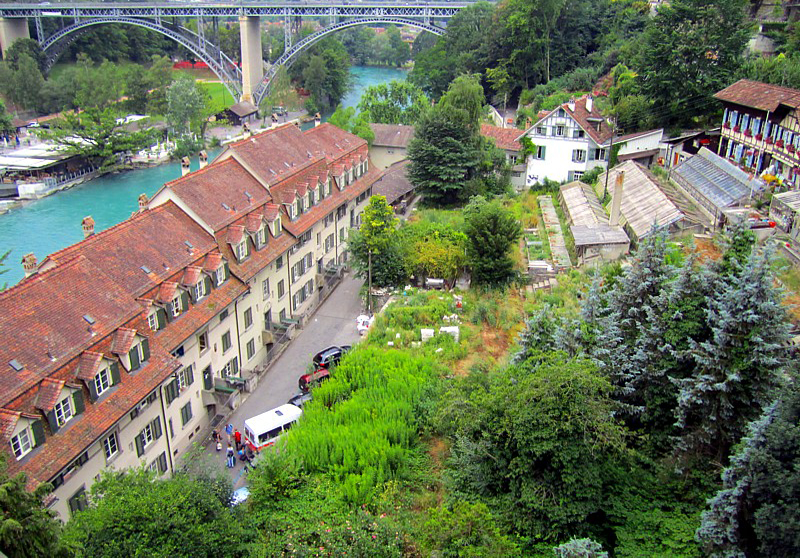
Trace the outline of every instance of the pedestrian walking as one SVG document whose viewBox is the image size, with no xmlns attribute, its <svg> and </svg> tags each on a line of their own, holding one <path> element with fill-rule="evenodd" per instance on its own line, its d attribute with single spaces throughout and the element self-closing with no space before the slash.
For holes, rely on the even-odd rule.
<svg viewBox="0 0 800 558">
<path fill-rule="evenodd" d="M 227 467 L 232 469 L 235 465 L 235 455 L 234 450 L 230 443 L 228 445 L 226 455 L 227 453 Z"/>
<path fill-rule="evenodd" d="M 241 442 L 241 433 L 240 433 L 237 428 L 234 433 L 235 447 L 238 452 L 241 447 L 242 443 Z"/>
<path fill-rule="evenodd" d="M 232 439 L 234 428 L 231 422 L 226 426 L 225 430 L 228 437 L 228 439 L 229 445 L 232 441 Z"/>
</svg>

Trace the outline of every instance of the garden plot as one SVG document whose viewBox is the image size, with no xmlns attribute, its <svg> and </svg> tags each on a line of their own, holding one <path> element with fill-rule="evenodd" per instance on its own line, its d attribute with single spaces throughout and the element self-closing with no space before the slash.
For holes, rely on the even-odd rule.
<svg viewBox="0 0 800 558">
<path fill-rule="evenodd" d="M 544 223 L 547 233 L 553 262 L 557 271 L 571 268 L 571 262 L 559 219 L 551 197 L 544 195 L 537 198 L 542 214 Z"/>
</svg>

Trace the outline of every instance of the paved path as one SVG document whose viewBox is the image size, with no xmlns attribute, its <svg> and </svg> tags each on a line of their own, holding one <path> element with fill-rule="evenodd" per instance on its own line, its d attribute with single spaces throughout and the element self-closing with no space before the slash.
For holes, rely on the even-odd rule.
<svg viewBox="0 0 800 558">
<path fill-rule="evenodd" d="M 299 392 L 297 381 L 307 369 L 314 354 L 331 345 L 352 344 L 360 339 L 356 329 L 355 318 L 362 313 L 362 304 L 359 293 L 363 280 L 353 278 L 352 273 L 348 273 L 336 289 L 309 320 L 304 329 L 296 333 L 289 346 L 261 379 L 256 389 L 238 409 L 227 420 L 242 432 L 244 420 L 286 403 L 291 396 Z M 232 471 L 235 488 L 245 485 L 242 463 L 237 461 L 237 465 Z M 224 450 L 217 454 L 210 443 L 206 451 L 217 455 L 217 459 L 224 467 L 225 459 Z M 224 430 L 224 424 L 219 427 Z"/>
</svg>

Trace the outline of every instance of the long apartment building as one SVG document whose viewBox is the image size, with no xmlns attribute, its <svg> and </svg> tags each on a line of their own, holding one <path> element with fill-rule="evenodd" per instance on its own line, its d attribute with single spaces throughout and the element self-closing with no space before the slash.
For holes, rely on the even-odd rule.
<svg viewBox="0 0 800 558">
<path fill-rule="evenodd" d="M 780 177 L 787 185 L 797 185 L 800 172 L 800 90 L 750 80 L 742 79 L 713 95 L 724 105 L 724 112 L 718 154 L 758 174 L 765 171 Z"/>
<path fill-rule="evenodd" d="M 346 242 L 349 229 L 358 225 L 361 212 L 381 171 L 370 167 L 366 141 L 326 124 L 304 132 L 290 124 L 229 145 L 215 162 L 165 185 L 150 199 L 140 197 L 138 211 L 126 221 L 98 234 L 90 217 L 83 220 L 85 240 L 48 256 L 39 264 L 31 257 L 25 257 L 26 279 L 0 295 L 0 367 L 0 429 L 6 445 L 10 474 L 25 471 L 31 487 L 47 481 L 56 487 L 47 504 L 64 519 L 86 505 L 86 492 L 103 469 L 145 465 L 165 475 L 175 470 L 179 456 L 207 434 L 214 417 L 239 396 L 234 388 L 255 379 L 273 353 L 281 332 L 303 320 L 333 285 L 332 276 L 347 259 Z"/>
</svg>

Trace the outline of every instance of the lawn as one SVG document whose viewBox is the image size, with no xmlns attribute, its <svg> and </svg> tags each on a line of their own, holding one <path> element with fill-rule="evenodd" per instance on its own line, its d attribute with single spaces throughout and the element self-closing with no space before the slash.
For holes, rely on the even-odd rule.
<svg viewBox="0 0 800 558">
<path fill-rule="evenodd" d="M 237 102 L 222 82 L 209 82 L 201 81 L 197 83 L 209 94 L 211 101 L 211 105 L 215 114 L 220 112 L 236 103 Z"/>
</svg>

